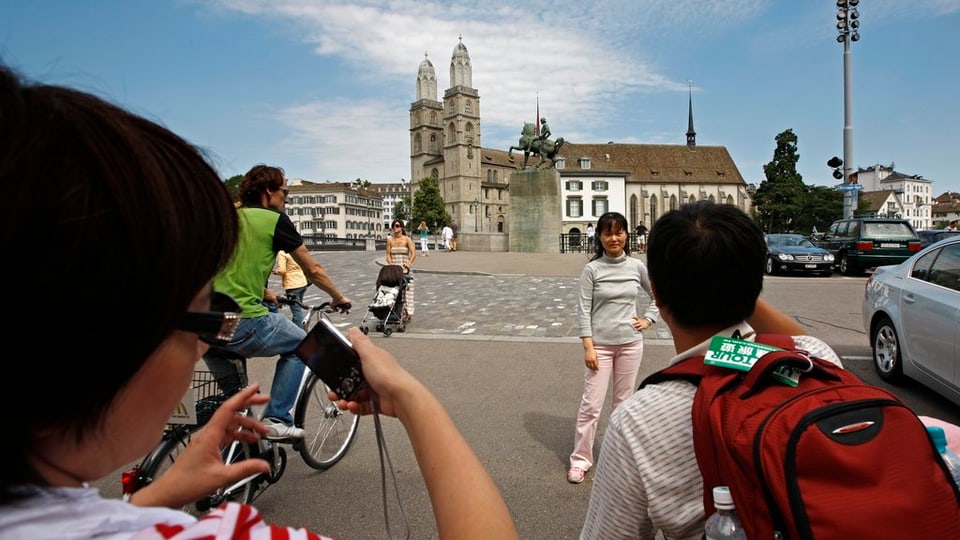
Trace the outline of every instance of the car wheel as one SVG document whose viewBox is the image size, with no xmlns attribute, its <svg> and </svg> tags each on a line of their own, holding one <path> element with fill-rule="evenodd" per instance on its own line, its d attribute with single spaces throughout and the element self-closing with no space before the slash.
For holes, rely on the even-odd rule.
<svg viewBox="0 0 960 540">
<path fill-rule="evenodd" d="M 845 275 L 854 275 L 859 273 L 859 270 L 854 263 L 851 262 L 848 254 L 842 254 L 840 261 L 840 272 Z"/>
<path fill-rule="evenodd" d="M 775 264 L 772 256 L 768 256 L 766 263 L 765 270 L 768 275 L 771 275 L 775 274 Z"/>
<path fill-rule="evenodd" d="M 872 352 L 874 366 L 880 378 L 891 383 L 901 382 L 904 378 L 901 353 L 898 335 L 892 321 L 887 317 L 883 317 L 875 324 L 871 337 Z"/>
</svg>

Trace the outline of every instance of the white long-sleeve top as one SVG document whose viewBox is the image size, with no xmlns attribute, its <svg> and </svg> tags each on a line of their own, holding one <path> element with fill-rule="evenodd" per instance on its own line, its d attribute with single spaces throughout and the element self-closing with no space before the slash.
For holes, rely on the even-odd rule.
<svg viewBox="0 0 960 540">
<path fill-rule="evenodd" d="M 609 345 L 621 345 L 641 339 L 642 333 L 633 328 L 632 317 L 641 313 L 653 323 L 658 321 L 659 311 L 653 300 L 653 294 L 647 269 L 641 260 L 628 256 L 624 253 L 615 258 L 604 255 L 586 264 L 581 275 L 578 314 L 579 337 L 592 337 L 595 343 Z"/>
</svg>

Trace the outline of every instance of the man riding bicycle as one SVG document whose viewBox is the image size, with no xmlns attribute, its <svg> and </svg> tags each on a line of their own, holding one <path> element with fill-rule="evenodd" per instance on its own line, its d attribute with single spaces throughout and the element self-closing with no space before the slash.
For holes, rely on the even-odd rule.
<svg viewBox="0 0 960 540">
<path fill-rule="evenodd" d="M 271 399 L 264 411 L 262 421 L 268 428 L 267 438 L 277 440 L 303 437 L 303 430 L 295 426 L 290 410 L 294 406 L 305 367 L 293 351 L 307 334 L 300 326 L 281 314 L 271 312 L 264 303 L 277 303 L 277 294 L 265 287 L 279 251 L 288 252 L 301 267 L 309 282 L 330 295 L 334 307 L 345 313 L 349 310 L 350 300 L 338 289 L 322 266 L 313 260 L 289 216 L 284 211 L 288 189 L 283 169 L 260 164 L 253 167 L 245 175 L 238 188 L 240 203 L 238 210 L 240 225 L 239 243 L 230 264 L 214 279 L 214 289 L 231 297 L 242 307 L 242 317 L 232 340 L 223 348 L 248 358 L 279 356 L 270 393 Z M 209 368 L 217 374 L 230 373 L 234 368 L 222 359 L 207 355 L 205 360 Z"/>
</svg>

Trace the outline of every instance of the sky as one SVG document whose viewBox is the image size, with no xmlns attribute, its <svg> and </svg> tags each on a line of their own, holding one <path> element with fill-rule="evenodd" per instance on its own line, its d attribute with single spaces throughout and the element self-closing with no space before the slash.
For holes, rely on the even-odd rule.
<svg viewBox="0 0 960 540">
<path fill-rule="evenodd" d="M 415 100 L 417 69 L 426 54 L 437 70 L 439 97 L 448 86 L 450 57 L 461 36 L 473 64 L 473 86 L 480 92 L 481 146 L 505 150 L 517 144 L 523 123 L 535 120 L 537 103 L 554 136 L 576 143 L 684 144 L 691 90 L 698 144 L 726 146 L 747 183 L 761 183 L 764 165 L 772 159 L 777 134 L 791 128 L 798 138 L 799 171 L 807 185 L 836 186 L 825 161 L 843 154 L 844 108 L 844 46 L 836 41 L 836 2 L 825 0 L 555 0 L 548 2 L 482 0 L 151 0 L 11 0 L 0 3 L 0 60 L 28 79 L 86 90 L 166 126 L 204 150 L 223 178 L 243 173 L 256 163 L 282 166 L 290 178 L 323 181 L 397 182 L 410 176 L 409 107 Z M 933 194 L 960 190 L 960 91 L 960 0 L 862 0 L 859 6 L 861 39 L 850 46 L 853 164 L 857 167 L 894 164 L 895 171 L 933 180 Z"/>
</svg>

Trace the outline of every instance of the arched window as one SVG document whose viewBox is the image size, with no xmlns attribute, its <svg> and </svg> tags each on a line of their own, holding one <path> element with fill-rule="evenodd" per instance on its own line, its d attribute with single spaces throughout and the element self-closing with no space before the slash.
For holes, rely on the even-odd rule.
<svg viewBox="0 0 960 540">
<path fill-rule="evenodd" d="M 430 124 L 432 125 L 436 125 L 437 123 L 437 116 L 436 112 L 431 112 L 430 117 Z"/>
<path fill-rule="evenodd" d="M 696 198 L 695 195 L 690 195 L 688 201 L 690 203 L 694 203 L 696 202 Z"/>
<path fill-rule="evenodd" d="M 650 199 L 650 215 L 651 223 L 655 223 L 658 218 L 658 211 L 657 198 L 654 194 Z"/>
<path fill-rule="evenodd" d="M 451 122 L 448 127 L 447 138 L 447 144 L 453 144 L 456 140 L 456 131 L 454 123 Z"/>
<path fill-rule="evenodd" d="M 418 153 L 422 151 L 422 138 L 420 134 L 416 134 L 415 137 L 414 145 L 414 149 L 415 153 Z"/>
<path fill-rule="evenodd" d="M 671 195 L 670 198 L 670 209 L 675 211 L 678 207 L 678 200 L 676 195 Z"/>
<path fill-rule="evenodd" d="M 435 153 L 437 152 L 437 136 L 433 133 L 430 138 L 430 152 Z"/>
<path fill-rule="evenodd" d="M 630 197 L 629 208 L 629 217 L 630 223 L 637 224 L 641 221 L 639 214 L 639 209 L 638 198 L 635 193 Z"/>
<path fill-rule="evenodd" d="M 439 178 L 439 176 L 438 169 L 434 168 L 431 172 L 431 177 L 435 179 L 435 180 Z"/>
<path fill-rule="evenodd" d="M 735 204 L 734 197 L 733 199 L 732 195 L 728 195 L 726 199 L 726 204 L 731 205 L 731 206 Z"/>
</svg>

